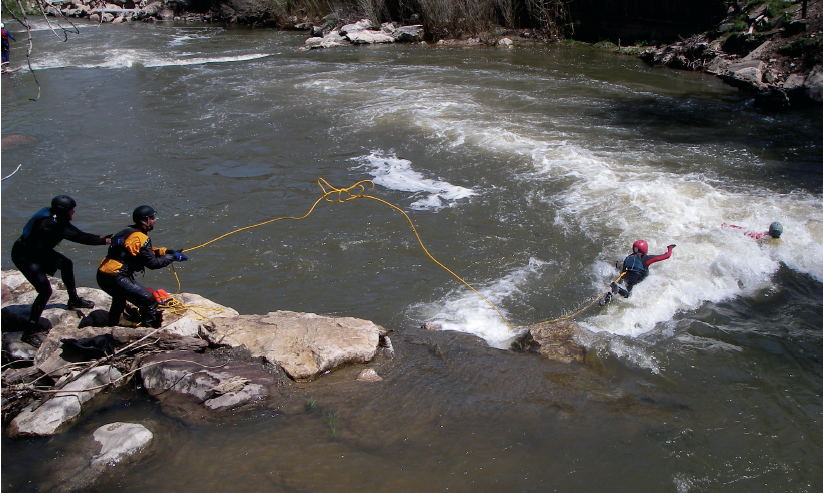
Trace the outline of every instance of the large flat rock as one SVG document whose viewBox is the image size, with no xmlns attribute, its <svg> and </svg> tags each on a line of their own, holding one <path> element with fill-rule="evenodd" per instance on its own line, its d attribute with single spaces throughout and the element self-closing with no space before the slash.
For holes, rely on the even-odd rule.
<svg viewBox="0 0 823 493">
<path fill-rule="evenodd" d="M 213 319 L 210 323 L 210 331 L 207 335 L 210 342 L 218 345 L 245 346 L 253 356 L 258 356 L 282 367 L 289 376 L 296 380 L 310 380 L 327 371 L 343 365 L 368 362 L 376 355 L 381 336 L 386 334 L 385 329 L 367 320 L 349 317 L 331 317 L 288 311 L 276 311 L 263 316 L 257 315 Z"/>
</svg>

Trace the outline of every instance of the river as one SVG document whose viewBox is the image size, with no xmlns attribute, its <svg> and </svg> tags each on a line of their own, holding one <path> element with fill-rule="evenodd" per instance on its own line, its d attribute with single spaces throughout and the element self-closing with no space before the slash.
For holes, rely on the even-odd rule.
<svg viewBox="0 0 823 493">
<path fill-rule="evenodd" d="M 323 376 L 314 408 L 268 406 L 201 423 L 169 415 L 134 385 L 56 438 L 2 440 L 2 488 L 9 491 L 40 491 L 76 441 L 104 423 L 118 420 L 144 423 L 155 432 L 155 446 L 137 464 L 115 468 L 90 491 L 254 492 L 259 491 L 644 491 L 823 492 L 823 109 L 776 114 L 758 111 L 743 94 L 708 75 L 648 67 L 637 59 L 582 47 L 448 49 L 418 45 L 365 46 L 298 52 L 306 34 L 263 29 L 169 23 L 85 24 L 65 42 L 38 23 L 32 60 L 41 95 L 28 68 L 2 78 L 2 135 L 34 136 L 34 142 L 2 149 L 2 175 L 23 167 L 2 184 L 2 268 L 13 268 L 9 251 L 27 219 L 57 194 L 69 194 L 79 202 L 74 223 L 85 231 L 112 234 L 128 224 L 132 209 L 147 202 L 159 212 L 153 244 L 182 250 L 270 218 L 303 216 L 322 192 L 318 177 L 338 188 L 373 179 L 376 196 L 407 211 L 428 251 L 498 308 L 500 313 L 426 256 L 402 214 L 378 201 L 322 202 L 309 217 L 246 230 L 189 253 L 191 260 L 176 267 L 183 288 L 252 315 L 281 309 L 366 318 L 394 331 L 396 359 L 376 368 L 386 379 L 368 389 L 351 383 L 350 370 Z M 566 365 L 505 349 L 520 327 L 563 316 L 591 302 L 617 275 L 616 265 L 639 237 L 648 241 L 653 255 L 676 243 L 672 258 L 658 263 L 629 299 L 586 310 L 574 319 L 591 332 L 587 365 Z M 74 260 L 79 285 L 96 287 L 94 273 L 104 249 L 67 243 L 59 247 Z M 780 243 L 758 243 L 723 222 L 763 231 L 775 219 L 786 228 Z M 167 270 L 148 272 L 142 283 L 175 291 L 175 278 Z M 7 21 L 19 41 L 11 45 L 13 66 L 24 60 L 24 34 Z M 427 320 L 448 330 L 434 334 L 418 329 Z"/>
</svg>

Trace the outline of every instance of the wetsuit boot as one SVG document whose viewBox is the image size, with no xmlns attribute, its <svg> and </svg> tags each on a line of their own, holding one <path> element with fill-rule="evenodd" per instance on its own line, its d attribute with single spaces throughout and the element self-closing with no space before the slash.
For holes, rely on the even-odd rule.
<svg viewBox="0 0 823 493">
<path fill-rule="evenodd" d="M 80 308 L 93 308 L 95 305 L 93 301 L 81 298 L 75 294 L 73 298 L 70 296 L 68 301 L 67 306 L 69 310 Z"/>
<path fill-rule="evenodd" d="M 94 308 L 94 302 L 80 298 L 77 292 L 75 278 L 73 272 L 73 263 L 67 258 L 62 261 L 60 266 L 63 280 L 69 295 L 69 297 L 67 305 L 70 310 L 78 308 Z"/>
<path fill-rule="evenodd" d="M 40 339 L 37 335 L 40 331 L 36 323 L 29 322 L 23 332 L 21 336 L 21 340 L 22 342 L 30 345 L 35 348 L 39 348 L 42 343 Z"/>
<path fill-rule="evenodd" d="M 141 307 L 140 310 L 142 320 L 141 321 L 140 325 L 144 327 L 151 328 L 159 328 L 162 324 L 162 313 L 157 310 L 157 306 L 156 303 L 147 307 Z"/>
<path fill-rule="evenodd" d="M 621 286 L 614 282 L 611 283 L 612 292 L 615 293 L 619 293 L 622 297 L 627 298 L 630 296 L 630 292 Z"/>
</svg>

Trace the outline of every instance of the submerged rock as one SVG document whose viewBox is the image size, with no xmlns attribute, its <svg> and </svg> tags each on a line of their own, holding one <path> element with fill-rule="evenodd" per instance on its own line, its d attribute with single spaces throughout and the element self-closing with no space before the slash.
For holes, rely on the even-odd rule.
<svg viewBox="0 0 823 493">
<path fill-rule="evenodd" d="M 577 362 L 583 362 L 586 355 L 586 348 L 577 340 L 584 330 L 574 322 L 566 321 L 543 323 L 532 325 L 512 343 L 511 350 L 524 351 L 532 351 L 540 353 L 550 359 L 566 363 Z"/>
<path fill-rule="evenodd" d="M 150 394 L 160 400 L 167 407 L 173 407 L 188 413 L 205 408 L 212 411 L 233 409 L 257 401 L 261 401 L 269 396 L 271 387 L 277 383 L 276 377 L 259 366 L 248 363 L 234 361 L 223 363 L 213 356 L 184 351 L 171 351 L 148 356 L 141 361 L 143 385 Z"/>
<path fill-rule="evenodd" d="M 78 492 L 87 491 L 100 477 L 116 467 L 120 468 L 125 463 L 135 461 L 151 447 L 154 437 L 153 433 L 143 425 L 134 423 L 115 422 L 97 428 L 91 436 L 86 435 L 83 439 L 70 446 L 45 473 L 45 480 L 40 490 L 61 493 Z"/>
<path fill-rule="evenodd" d="M 14 147 L 21 145 L 25 145 L 36 141 L 37 139 L 33 137 L 24 135 L 16 134 L 4 136 L 0 139 L 0 146 L 2 146 L 2 149 L 6 149 Z"/>
<path fill-rule="evenodd" d="M 101 444 L 100 454 L 95 456 L 90 463 L 93 468 L 110 465 L 116 465 L 125 458 L 140 452 L 148 446 L 153 439 L 153 434 L 145 427 L 139 424 L 118 422 L 102 426 L 95 431 L 93 435 L 95 440 Z"/>
<path fill-rule="evenodd" d="M 368 368 L 370 369 L 365 369 L 361 371 L 358 375 L 357 380 L 367 382 L 378 382 L 383 380 L 383 378 L 379 376 L 375 370 Z"/>
</svg>

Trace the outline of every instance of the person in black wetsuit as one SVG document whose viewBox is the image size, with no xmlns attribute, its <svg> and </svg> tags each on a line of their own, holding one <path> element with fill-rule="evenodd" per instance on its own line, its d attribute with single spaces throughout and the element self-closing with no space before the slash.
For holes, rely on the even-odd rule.
<svg viewBox="0 0 823 493">
<path fill-rule="evenodd" d="M 147 205 L 136 207 L 133 213 L 134 224 L 113 235 L 108 254 L 101 263 L 97 273 L 97 282 L 101 289 L 113 297 L 108 320 L 109 327 L 119 325 L 120 317 L 125 308 L 127 300 L 139 309 L 142 326 L 157 328 L 162 324 L 157 302 L 150 291 L 135 281 L 134 274 L 149 269 L 159 269 L 169 265 L 174 261 L 186 261 L 188 257 L 179 252 L 164 248 L 153 248 L 147 233 L 153 230 L 156 219 L 154 209 Z"/>
<path fill-rule="evenodd" d="M 638 240 L 632 245 L 633 253 L 626 257 L 623 262 L 621 284 L 625 284 L 625 287 L 614 282 L 611 283 L 611 291 L 606 294 L 601 300 L 601 306 L 610 301 L 613 295 L 618 293 L 625 298 L 629 297 L 634 286 L 642 281 L 648 276 L 649 270 L 649 266 L 653 263 L 670 258 L 674 245 L 668 245 L 666 254 L 649 256 L 648 254 L 648 243 L 644 240 Z"/>
<path fill-rule="evenodd" d="M 23 341 L 36 347 L 40 347 L 40 340 L 36 337 L 38 321 L 52 293 L 51 285 L 46 275 L 54 275 L 59 269 L 69 297 L 67 305 L 69 309 L 82 308 L 92 308 L 94 303 L 79 297 L 77 293 L 72 260 L 54 250 L 60 241 L 64 239 L 86 245 L 105 245 L 111 243 L 108 238 L 83 232 L 70 223 L 75 212 L 76 202 L 70 196 L 60 195 L 53 198 L 51 206 L 40 210 L 26 224 L 20 237 L 13 245 L 11 255 L 13 263 L 34 287 L 38 294 L 32 305 L 28 323 L 22 337 Z"/>
</svg>

